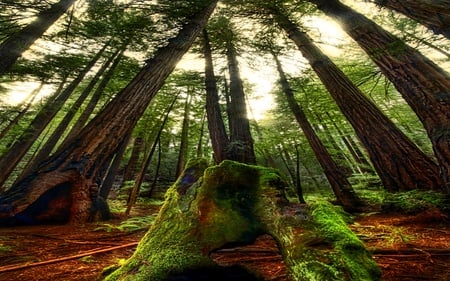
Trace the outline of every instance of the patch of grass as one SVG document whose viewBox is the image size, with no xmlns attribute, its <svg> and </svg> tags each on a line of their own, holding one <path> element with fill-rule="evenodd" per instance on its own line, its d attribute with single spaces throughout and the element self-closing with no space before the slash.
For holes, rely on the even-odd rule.
<svg viewBox="0 0 450 281">
<path fill-rule="evenodd" d="M 86 256 L 79 259 L 81 261 L 87 263 L 92 263 L 96 262 L 95 258 L 93 256 L 89 255 L 90 256 Z"/>
<path fill-rule="evenodd" d="M 9 246 L 5 246 L 7 245 L 0 244 L 0 255 L 3 254 L 8 253 L 12 251 L 12 248 Z"/>
<path fill-rule="evenodd" d="M 387 211 L 404 212 L 410 214 L 418 213 L 427 210 L 434 208 L 437 208 L 441 210 L 445 210 L 449 208 L 449 206 L 444 194 L 432 191 L 416 190 L 410 190 L 412 191 L 393 193 L 386 193 L 382 205 L 383 210 Z"/>
<path fill-rule="evenodd" d="M 109 224 L 110 223 L 105 223 L 94 229 L 94 231 L 103 231 L 110 232 L 115 230 L 119 231 L 128 232 L 132 232 L 141 230 L 145 230 L 147 229 L 154 223 L 155 217 L 154 215 L 148 215 L 150 216 L 138 217 L 133 217 L 121 222 L 120 223 L 119 225 Z"/>
<path fill-rule="evenodd" d="M 379 280 L 381 273 L 376 263 L 372 260 L 370 255 L 361 241 L 350 229 L 347 224 L 351 222 L 351 218 L 341 207 L 336 206 L 324 201 L 318 201 L 311 205 L 313 209 L 312 214 L 314 220 L 316 224 L 318 235 L 333 246 L 335 252 L 329 257 L 337 268 L 344 268 L 343 272 L 347 272 L 351 275 L 345 280 Z"/>
</svg>

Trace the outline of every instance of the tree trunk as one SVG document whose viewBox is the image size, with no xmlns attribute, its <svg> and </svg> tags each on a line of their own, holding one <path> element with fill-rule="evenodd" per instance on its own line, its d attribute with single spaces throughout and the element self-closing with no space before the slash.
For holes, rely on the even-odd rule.
<svg viewBox="0 0 450 281">
<path fill-rule="evenodd" d="M 22 54 L 26 50 L 40 37 L 46 32 L 48 28 L 60 18 L 75 1 L 76 0 L 60 0 L 59 2 L 54 4 L 48 9 L 40 12 L 36 19 L 17 33 L 15 33 L 6 39 L 0 46 L 0 76 L 10 69 L 16 61 Z"/>
<path fill-rule="evenodd" d="M 167 109 L 167 111 L 161 124 L 157 134 L 150 151 L 144 158 L 140 169 L 135 180 L 135 182 L 130 192 L 129 198 L 127 204 L 127 208 L 125 212 L 126 216 L 130 214 L 131 210 L 134 205 L 139 194 L 140 189 L 145 177 L 146 173 L 151 161 L 157 146 L 160 142 L 161 135 L 169 118 L 170 113 L 171 113 L 177 99 L 179 98 L 177 94 Z"/>
<path fill-rule="evenodd" d="M 203 51 L 205 58 L 205 75 L 206 99 L 206 108 L 209 133 L 214 154 L 213 155 L 216 165 L 226 159 L 226 149 L 228 146 L 228 136 L 225 127 L 219 103 L 219 97 L 217 88 L 216 77 L 214 71 L 212 53 L 208 35 L 206 29 L 203 32 Z"/>
<path fill-rule="evenodd" d="M 86 124 L 93 111 L 94 111 L 106 87 L 112 78 L 116 68 L 122 59 L 125 48 L 115 58 L 113 63 L 106 73 L 97 87 L 95 91 L 92 95 L 88 103 L 67 135 L 61 145 L 62 146 L 70 142 L 73 138 L 77 136 Z"/>
<path fill-rule="evenodd" d="M 38 113 L 30 124 L 21 135 L 11 148 L 4 154 L 0 157 L 0 186 L 3 185 L 19 162 L 42 132 L 56 115 L 70 96 L 86 75 L 94 66 L 106 49 L 107 45 L 104 45 L 102 49 L 97 53 L 71 83 L 53 100 L 49 99 L 44 106 Z"/>
<path fill-rule="evenodd" d="M 431 1 L 419 0 L 370 0 L 373 2 L 383 7 L 391 9 L 419 22 L 437 34 L 441 34 L 450 39 L 450 1 L 448 0 Z"/>
<path fill-rule="evenodd" d="M 302 130 L 311 147 L 327 178 L 338 201 L 346 211 L 355 211 L 363 204 L 354 191 L 341 168 L 335 162 L 315 132 L 308 120 L 304 112 L 295 100 L 294 95 L 284 72 L 281 64 L 276 54 L 272 52 L 272 54 L 276 63 L 281 85 L 288 102 L 289 106 Z"/>
<path fill-rule="evenodd" d="M 115 57 L 119 51 L 118 51 L 108 59 L 97 72 L 83 91 L 77 99 L 72 105 L 61 121 L 35 157 L 33 159 L 27 166 L 22 173 L 22 175 L 27 174 L 38 167 L 39 164 L 51 155 L 57 144 L 62 138 L 65 132 L 76 113 L 84 102 L 95 86 L 100 78 L 104 73 Z"/>
<path fill-rule="evenodd" d="M 166 192 L 166 200 L 155 222 L 138 246 L 133 256 L 119 268 L 106 277 L 106 281 L 121 280 L 150 280 L 154 281 L 171 280 L 260 280 L 241 267 L 242 276 L 229 274 L 233 268 L 221 268 L 209 257 L 212 252 L 228 245 L 251 244 L 259 235 L 268 234 L 277 241 L 287 267 L 288 279 L 293 281 L 310 280 L 344 281 L 349 280 L 379 280 L 380 272 L 362 243 L 349 229 L 334 207 L 328 203 L 318 203 L 313 206 L 289 203 L 285 198 L 284 190 L 285 184 L 276 170 L 243 164 L 226 160 L 219 165 L 206 168 L 206 161 L 197 159 L 189 162 L 184 172 L 172 187 Z"/>
<path fill-rule="evenodd" d="M 206 117 L 206 111 L 202 116 L 200 123 L 201 123 L 199 135 L 199 139 L 198 139 L 196 152 L 197 158 L 202 158 L 204 154 L 203 145 L 205 129 Z"/>
<path fill-rule="evenodd" d="M 191 94 L 188 89 L 188 91 L 184 108 L 184 113 L 182 127 L 180 145 L 178 153 L 178 159 L 177 164 L 176 177 L 178 177 L 182 172 L 186 163 L 187 155 L 188 151 L 189 135 L 190 112 L 191 102 Z"/>
<path fill-rule="evenodd" d="M 371 102 L 364 95 L 322 51 L 313 44 L 312 40 L 284 15 L 279 9 L 274 16 L 279 25 L 295 43 L 304 56 L 308 61 L 339 107 L 342 112 L 351 124 L 368 153 L 371 160 L 386 189 L 392 191 L 410 190 L 418 188 L 440 190 L 442 186 L 437 165 L 421 151 Z"/>
<path fill-rule="evenodd" d="M 99 191 L 99 197 L 100 197 L 106 200 L 107 199 L 112 188 L 114 184 L 114 180 L 115 180 L 126 149 L 131 138 L 131 131 L 130 133 L 126 135 L 124 139 L 122 141 L 116 152 L 113 160 L 109 168 L 106 176 L 104 180 L 101 184 L 101 187 Z"/>
<path fill-rule="evenodd" d="M 231 131 L 230 132 L 230 141 L 227 150 L 227 159 L 238 161 L 243 163 L 254 164 L 256 163 L 256 157 L 254 151 L 253 142 L 250 129 L 250 124 L 247 115 L 245 96 L 237 60 L 237 55 L 235 47 L 232 42 L 228 42 L 227 52 L 226 50 L 228 67 L 230 78 L 230 114 L 229 119 Z"/>
<path fill-rule="evenodd" d="M 98 183 L 99 169 L 116 149 L 129 129 L 134 127 L 136 123 L 181 58 L 188 50 L 204 27 L 216 5 L 217 1 L 208 1 L 207 6 L 197 7 L 196 14 L 182 27 L 177 36 L 169 40 L 168 44 L 157 51 L 153 59 L 148 60 L 147 64 L 123 90 L 69 143 L 62 147 L 36 171 L 32 173 L 23 180 L 0 196 L 0 221 L 6 221 L 10 223 L 41 223 L 46 220 L 64 222 L 82 222 L 89 219 L 91 210 L 98 194 Z M 58 205 L 43 203 L 49 199 L 61 198 Z M 54 219 L 60 214 L 59 219 Z"/>
<path fill-rule="evenodd" d="M 130 158 L 125 169 L 123 176 L 123 182 L 125 182 L 134 179 L 136 174 L 136 168 L 139 161 L 140 155 L 143 150 L 143 146 L 144 142 L 142 135 L 144 135 L 140 131 L 137 136 L 135 138 L 133 143 L 133 147 Z"/>
<path fill-rule="evenodd" d="M 450 75 L 436 65 L 416 50 L 412 48 L 359 13 L 335 0 L 310 0 L 328 15 L 339 21 L 342 25 L 344 30 L 360 45 L 392 83 L 417 115 L 424 126 L 431 141 L 433 149 L 440 166 L 444 189 L 450 192 Z M 450 10 L 448 6 L 442 10 Z"/>
<path fill-rule="evenodd" d="M 301 182 L 300 163 L 301 163 L 300 159 L 300 155 L 298 147 L 298 145 L 295 145 L 296 157 L 296 174 L 295 178 L 296 178 L 295 182 L 296 192 L 299 199 L 299 202 L 305 204 L 306 202 L 304 198 L 302 185 Z"/>
</svg>

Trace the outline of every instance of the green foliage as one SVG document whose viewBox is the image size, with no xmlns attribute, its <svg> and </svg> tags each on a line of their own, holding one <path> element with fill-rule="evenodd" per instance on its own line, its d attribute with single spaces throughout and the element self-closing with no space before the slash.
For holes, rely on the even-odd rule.
<svg viewBox="0 0 450 281">
<path fill-rule="evenodd" d="M 369 252 L 365 249 L 364 245 L 353 232 L 349 229 L 348 224 L 351 220 L 348 214 L 343 211 L 341 207 L 334 206 L 325 201 L 317 201 L 311 205 L 313 218 L 316 225 L 318 234 L 324 241 L 333 245 L 334 253 L 331 252 L 328 257 L 337 269 L 343 269 L 342 272 L 349 272 L 350 276 L 344 277 L 339 277 L 348 280 L 378 280 L 381 273 L 375 262 L 371 258 Z M 338 279 L 329 279 L 333 281 Z"/>
<path fill-rule="evenodd" d="M 91 255 L 87 256 L 85 256 L 79 259 L 81 261 L 85 263 L 92 263 L 96 262 L 94 257 Z"/>
<path fill-rule="evenodd" d="M 6 246 L 1 243 L 0 244 L 0 255 L 3 254 L 5 254 L 12 251 L 12 248 L 10 246 Z"/>
<path fill-rule="evenodd" d="M 410 213 L 416 213 L 431 209 L 436 208 L 443 210 L 449 210 L 449 205 L 448 200 L 444 194 L 432 191 L 416 190 L 411 190 L 411 191 L 395 193 L 386 193 L 382 206 L 384 210 L 391 211 Z"/>
<path fill-rule="evenodd" d="M 115 231 L 132 232 L 141 230 L 145 230 L 147 229 L 154 223 L 155 217 L 154 215 L 148 215 L 150 216 L 138 217 L 133 217 L 121 222 L 117 225 L 107 223 L 103 224 L 93 230 L 97 231 L 104 231 L 108 232 Z"/>
</svg>

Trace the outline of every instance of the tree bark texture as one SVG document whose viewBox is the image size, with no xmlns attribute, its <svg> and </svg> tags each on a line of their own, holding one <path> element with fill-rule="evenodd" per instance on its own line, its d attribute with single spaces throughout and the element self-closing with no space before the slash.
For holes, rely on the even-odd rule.
<svg viewBox="0 0 450 281">
<path fill-rule="evenodd" d="M 188 154 L 189 134 L 190 115 L 192 98 L 191 96 L 192 94 L 188 90 L 184 108 L 182 128 L 180 141 L 180 145 L 178 153 L 178 159 L 177 164 L 176 177 L 177 177 L 183 172 L 185 164 L 186 164 Z"/>
<path fill-rule="evenodd" d="M 341 168 L 335 162 L 309 122 L 304 112 L 295 99 L 293 91 L 290 86 L 281 64 L 276 54 L 272 53 L 277 66 L 277 68 L 280 78 L 280 83 L 287 100 L 288 104 L 304 134 L 324 172 L 336 197 L 338 202 L 342 205 L 345 210 L 350 211 L 358 210 L 362 203 L 354 191 Z M 300 180 L 297 178 L 296 182 Z"/>
<path fill-rule="evenodd" d="M 379 271 L 361 242 L 337 214 L 335 208 L 328 203 L 316 207 L 290 203 L 285 199 L 284 190 L 285 184 L 276 170 L 225 160 L 220 165 L 207 168 L 204 160 L 195 159 L 188 164 L 184 172 L 166 194 L 166 200 L 153 225 L 141 241 L 132 257 L 105 279 L 109 281 L 116 280 L 198 280 L 188 278 L 189 274 L 195 270 L 206 271 L 217 266 L 209 256 L 215 250 L 223 248 L 231 244 L 250 244 L 261 234 L 270 234 L 278 243 L 288 270 L 289 280 L 379 280 Z M 211 276 L 208 280 L 224 280 L 222 276 Z M 331 235 L 327 233 L 332 225 L 334 231 Z M 314 243 L 320 243 L 322 247 L 314 247 Z"/>
<path fill-rule="evenodd" d="M 226 159 L 226 149 L 228 145 L 228 137 L 221 112 L 217 87 L 217 80 L 214 71 L 212 53 L 208 35 L 206 29 L 203 32 L 203 51 L 205 59 L 205 76 L 206 98 L 206 108 L 208 129 L 214 154 L 213 155 L 216 165 Z"/>
<path fill-rule="evenodd" d="M 230 78 L 230 114 L 229 119 L 231 131 L 230 132 L 230 141 L 227 150 L 227 159 L 238 161 L 243 163 L 252 164 L 256 164 L 256 157 L 254 151 L 253 141 L 250 129 L 250 123 L 247 114 L 245 95 L 238 65 L 236 49 L 233 42 L 227 42 L 227 49 L 226 53 Z"/>
<path fill-rule="evenodd" d="M 61 93 L 56 96 L 54 100 L 50 99 L 46 101 L 45 105 L 39 111 L 33 120 L 10 149 L 0 157 L 0 186 L 4 184 L 17 165 L 33 144 L 69 98 L 87 74 L 95 65 L 100 58 L 107 47 L 105 44 L 102 49 L 95 55 L 77 76 Z"/>
<path fill-rule="evenodd" d="M 437 34 L 441 34 L 450 39 L 450 0 L 437 0 L 433 1 L 425 0 L 372 0 L 371 2 L 375 3 L 380 6 L 393 10 L 419 22 Z"/>
<path fill-rule="evenodd" d="M 205 26 L 208 19 L 215 7 L 217 1 L 209 1 L 207 5 L 198 9 L 196 14 L 179 32 L 165 47 L 160 48 L 130 83 L 93 119 L 89 123 L 71 142 L 63 146 L 47 161 L 36 170 L 12 188 L 0 195 L 0 220 L 6 220 L 12 223 L 20 221 L 27 223 L 41 223 L 37 212 L 30 212 L 29 207 L 34 204 L 39 205 L 44 204 L 39 199 L 48 192 L 53 192 L 55 188 L 63 189 L 66 204 L 62 207 L 66 212 L 65 221 L 74 222 L 81 222 L 89 220 L 92 207 L 97 198 L 99 182 L 99 170 L 103 164 L 117 148 L 123 138 L 136 123 L 181 58 L 188 50 L 194 41 Z M 50 212 L 53 205 L 47 207 L 41 212 Z"/>
<path fill-rule="evenodd" d="M 296 25 L 280 10 L 276 10 L 274 16 L 278 24 L 295 43 L 304 56 L 308 61 L 339 107 L 342 112 L 351 124 L 366 150 L 385 188 L 391 191 L 409 190 L 418 188 L 440 190 L 442 185 L 437 165 L 421 151 L 371 102 L 364 95 L 345 75 L 312 41 L 305 33 L 300 31 Z"/>
<path fill-rule="evenodd" d="M 386 77 L 391 81 L 402 96 L 415 112 L 425 128 L 433 146 L 434 152 L 439 164 L 445 190 L 450 191 L 450 75 L 416 50 L 408 46 L 402 41 L 377 25 L 369 19 L 335 0 L 310 0 L 314 3 L 325 13 L 339 22 L 343 28 L 371 58 L 378 66 Z"/>
<path fill-rule="evenodd" d="M 54 4 L 48 9 L 40 13 L 35 20 L 18 32 L 7 38 L 0 46 L 0 76 L 10 69 L 21 55 L 26 50 L 40 37 L 47 31 L 47 29 L 59 19 L 76 0 L 60 0 L 59 2 Z"/>
</svg>

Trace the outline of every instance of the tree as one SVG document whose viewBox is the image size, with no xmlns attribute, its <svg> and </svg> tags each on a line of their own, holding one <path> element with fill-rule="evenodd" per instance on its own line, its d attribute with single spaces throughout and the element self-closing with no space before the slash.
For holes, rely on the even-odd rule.
<svg viewBox="0 0 450 281">
<path fill-rule="evenodd" d="M 420 119 L 432 143 L 435 155 L 439 163 L 440 173 L 442 175 L 443 189 L 450 193 L 450 75 L 416 50 L 406 44 L 364 16 L 336 0 L 329 1 L 315 0 L 309 0 L 325 13 L 334 18 L 341 24 L 343 28 L 373 60 L 384 74 L 393 84 Z"/>
<path fill-rule="evenodd" d="M 136 123 L 178 62 L 204 28 L 209 17 L 215 7 L 217 1 L 207 1 L 183 11 L 190 20 L 184 23 L 176 36 L 169 40 L 168 44 L 160 48 L 135 77 L 79 134 L 75 139 L 61 148 L 37 170 L 27 176 L 21 181 L 3 193 L 0 199 L 0 220 L 12 223 L 38 223 L 46 220 L 55 221 L 55 216 L 61 221 L 77 222 L 85 221 L 92 217 L 90 211 L 96 203 L 98 191 L 99 170 L 104 163 L 116 149 L 123 138 Z M 48 204 L 51 198 L 62 204 Z M 47 203 L 40 201 L 41 197 L 47 199 Z M 55 193 L 60 196 L 54 197 Z"/>
<path fill-rule="evenodd" d="M 308 121 L 305 113 L 295 100 L 293 91 L 290 86 L 286 75 L 276 52 L 272 49 L 270 51 L 275 61 L 280 78 L 280 83 L 290 108 L 307 139 L 328 180 L 339 203 L 348 211 L 355 211 L 363 204 L 354 191 L 350 183 L 347 179 L 342 169 L 334 161 Z"/>
<path fill-rule="evenodd" d="M 215 75 L 211 47 L 207 30 L 203 30 L 203 51 L 205 62 L 205 78 L 206 100 L 206 109 L 208 129 L 214 153 L 213 157 L 216 165 L 226 159 L 226 149 L 228 146 L 228 138 L 219 103 L 219 98 L 217 86 L 217 80 Z"/>
<path fill-rule="evenodd" d="M 233 29 L 233 25 L 229 19 L 224 16 L 216 17 L 215 28 L 216 41 L 226 56 L 227 60 L 230 83 L 229 86 L 229 93 L 230 101 L 227 105 L 227 110 L 229 110 L 229 123 L 230 129 L 229 142 L 226 153 L 227 159 L 255 165 L 256 161 L 250 127 L 250 123 L 247 115 L 245 95 L 237 59 L 238 51 L 236 45 L 237 35 Z"/>
<path fill-rule="evenodd" d="M 178 98 L 178 95 L 176 95 L 171 103 L 168 107 L 165 114 L 152 145 L 151 149 L 144 157 L 142 164 L 136 177 L 135 182 L 130 192 L 130 195 L 127 204 L 127 208 L 125 212 L 126 215 L 129 215 L 132 207 L 135 203 L 139 193 L 140 188 L 144 180 L 145 175 L 153 156 L 157 146 L 160 142 L 161 135 L 164 129 L 169 118 L 169 116 L 172 110 L 174 105 Z"/>
<path fill-rule="evenodd" d="M 76 0 L 60 0 L 59 2 L 54 4 L 50 8 L 39 13 L 39 14 L 35 20 L 18 32 L 13 34 L 0 44 L 0 76 L 10 69 L 15 62 L 22 54 L 26 50 L 40 37 L 44 34 L 44 32 L 60 18 L 75 1 Z"/>
<path fill-rule="evenodd" d="M 296 24 L 289 19 L 283 8 L 271 3 L 266 9 L 272 15 L 274 20 L 286 33 L 290 39 L 294 41 L 297 46 L 314 70 L 352 126 L 367 151 L 372 162 L 386 189 L 391 191 L 408 190 L 417 188 L 438 190 L 442 187 L 437 165 L 421 151 L 372 103 L 363 94 L 345 75 L 313 42 L 305 33 L 299 30 Z"/>
<path fill-rule="evenodd" d="M 435 1 L 413 0 L 370 0 L 370 1 L 382 7 L 394 10 L 406 16 L 419 22 L 437 34 L 441 34 L 450 39 L 450 1 L 446 0 Z"/>
<path fill-rule="evenodd" d="M 102 55 L 108 46 L 107 44 L 101 48 L 85 66 L 71 83 L 60 93 L 54 96 L 55 100 L 48 100 L 44 106 L 14 144 L 0 159 L 0 186 L 4 184 L 13 171 L 16 166 L 28 150 L 58 112 L 87 74 L 95 65 Z"/>
<path fill-rule="evenodd" d="M 63 137 L 64 133 L 77 112 L 80 108 L 83 103 L 89 95 L 97 83 L 100 78 L 111 64 L 116 56 L 120 52 L 117 50 L 115 54 L 111 55 L 105 63 L 101 67 L 82 92 L 74 103 L 72 104 L 70 108 L 51 135 L 40 149 L 36 156 L 29 162 L 27 166 L 21 174 L 25 174 L 29 172 L 33 169 L 36 169 L 39 164 L 51 155 L 57 144 Z M 110 67 L 112 68 L 121 60 L 115 60 L 114 65 Z M 124 50 L 123 48 L 122 54 Z"/>
</svg>

